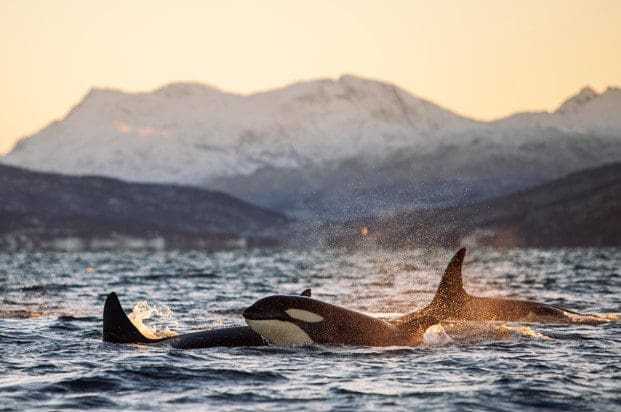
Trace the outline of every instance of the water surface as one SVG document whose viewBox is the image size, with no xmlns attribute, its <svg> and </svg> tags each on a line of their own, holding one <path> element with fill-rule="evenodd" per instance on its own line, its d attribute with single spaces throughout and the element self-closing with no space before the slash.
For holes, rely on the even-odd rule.
<svg viewBox="0 0 621 412">
<path fill-rule="evenodd" d="M 284 250 L 210 253 L 58 253 L 0 254 L 0 408 L 9 410 L 73 408 L 130 409 L 314 410 L 447 409 L 532 409 L 619 410 L 621 406 L 621 322 L 601 326 L 505 325 L 513 330 L 503 334 L 483 333 L 501 325 L 472 325 L 468 339 L 456 335 L 452 342 L 411 348 L 360 348 L 312 346 L 300 347 L 219 348 L 191 350 L 103 343 L 101 339 L 101 314 L 106 294 L 115 290 L 128 311 L 141 300 L 173 309 L 174 319 L 152 319 L 159 328 L 167 325 L 180 332 L 244 323 L 240 312 L 260 297 L 276 293 L 298 293 L 310 286 L 316 298 L 375 314 L 406 313 L 420 308 L 430 301 L 452 250 L 418 250 L 403 252 L 305 252 Z M 534 299 L 588 313 L 621 313 L 621 249 L 532 250 L 472 250 L 467 256 L 464 271 L 465 288 L 472 294 Z"/>
</svg>

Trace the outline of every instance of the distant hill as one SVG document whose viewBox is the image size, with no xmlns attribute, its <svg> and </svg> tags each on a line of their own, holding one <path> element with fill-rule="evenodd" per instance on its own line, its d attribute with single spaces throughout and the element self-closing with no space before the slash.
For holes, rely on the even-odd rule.
<svg viewBox="0 0 621 412">
<path fill-rule="evenodd" d="M 174 83 L 151 92 L 131 93 L 108 89 L 93 89 L 63 119 L 20 141 L 2 161 L 13 165 L 42 171 L 81 175 L 104 175 L 134 182 L 151 182 L 189 185 L 222 191 L 249 202 L 307 220 L 342 219 L 466 203 L 505 194 L 563 176 L 568 173 L 621 160 L 621 89 L 612 87 L 600 94 L 587 87 L 566 101 L 555 112 L 521 113 L 492 122 L 480 122 L 464 117 L 388 83 L 346 75 L 336 79 L 323 79 L 298 83 L 264 92 L 241 96 L 197 83 Z"/>
<path fill-rule="evenodd" d="M 621 246 L 621 162 L 571 174 L 563 178 L 526 190 L 474 204 L 401 214 L 388 218 L 353 220 L 344 225 L 332 227 L 325 243 L 330 246 L 353 247 L 377 246 L 392 248 L 400 248 L 418 246 L 444 246 L 453 247 L 469 243 L 499 246 L 525 246 L 544 247 L 567 246 Z M 369 234 L 362 238 L 361 228 L 366 226 Z"/>
<path fill-rule="evenodd" d="M 109 178 L 93 177 L 80 177 L 41 173 L 0 165 L 0 248 L 42 248 L 78 244 L 87 249 L 94 242 L 102 248 L 116 245 L 140 248 L 141 241 L 149 240 L 148 247 L 155 247 L 201 245 L 207 247 L 238 246 L 240 242 L 269 241 L 261 238 L 264 230 L 286 223 L 288 219 L 281 214 L 254 206 L 223 193 L 182 186 L 150 184 L 132 184 Z"/>
</svg>

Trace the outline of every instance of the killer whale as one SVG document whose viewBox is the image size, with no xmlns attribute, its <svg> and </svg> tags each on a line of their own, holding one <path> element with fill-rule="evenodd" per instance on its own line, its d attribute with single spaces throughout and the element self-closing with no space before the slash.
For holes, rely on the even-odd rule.
<svg viewBox="0 0 621 412">
<path fill-rule="evenodd" d="M 120 343 L 150 344 L 165 343 L 175 348 L 184 349 L 190 349 L 218 347 L 265 346 L 268 342 L 260 335 L 247 326 L 218 328 L 154 339 L 146 336 L 138 330 L 128 317 L 123 309 L 116 293 L 112 292 L 108 295 L 104 305 L 103 318 L 103 342 Z M 307 289 L 302 292 L 301 296 L 311 296 L 311 290 Z"/>
<path fill-rule="evenodd" d="M 427 328 L 438 323 L 438 319 L 430 316 L 416 318 L 398 325 L 351 310 L 308 297 L 296 296 L 274 295 L 259 300 L 243 312 L 243 316 L 250 328 L 262 336 L 270 343 L 289 345 L 312 344 L 367 346 L 413 346 L 421 344 Z"/>
<path fill-rule="evenodd" d="M 609 322 L 608 319 L 599 316 L 582 314 L 567 309 L 534 301 L 503 298 L 479 297 L 468 294 L 464 289 L 462 277 L 462 267 L 466 252 L 465 246 L 457 252 L 447 266 L 432 302 L 420 311 L 402 317 L 396 320 L 396 323 L 409 322 L 418 317 L 425 317 L 432 316 L 442 320 L 532 322 L 566 324 L 600 324 Z"/>
</svg>

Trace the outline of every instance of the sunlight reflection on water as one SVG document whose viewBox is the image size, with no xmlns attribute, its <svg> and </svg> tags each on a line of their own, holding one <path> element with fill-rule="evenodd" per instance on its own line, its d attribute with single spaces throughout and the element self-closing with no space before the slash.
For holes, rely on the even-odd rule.
<svg viewBox="0 0 621 412">
<path fill-rule="evenodd" d="M 174 312 L 174 320 L 158 316 L 144 323 L 183 332 L 218 326 L 243 324 L 240 312 L 260 297 L 275 293 L 297 294 L 309 286 L 317 298 L 376 315 L 396 315 L 418 310 L 430 301 L 452 251 L 435 250 L 344 252 L 334 251 L 301 252 L 288 250 L 211 253 L 52 253 L 3 255 L 0 261 L 0 347 L 0 396 L 6 409 L 62 408 L 159 409 L 183 408 L 257 410 L 324 409 L 481 409 L 550 408 L 612 410 L 618 407 L 621 348 L 620 327 L 617 322 L 597 327 L 578 325 L 491 324 L 465 325 L 444 322 L 442 327 L 454 340 L 412 348 L 348 348 L 311 345 L 306 347 L 222 348 L 185 351 L 167 348 L 101 343 L 101 313 L 106 294 L 116 290 L 127 310 L 140 301 L 156 302 L 161 314 L 165 304 Z M 531 250 L 470 250 L 464 268 L 465 288 L 473 294 L 534 299 L 584 312 L 618 314 L 621 306 L 621 251 L 615 249 Z"/>
</svg>

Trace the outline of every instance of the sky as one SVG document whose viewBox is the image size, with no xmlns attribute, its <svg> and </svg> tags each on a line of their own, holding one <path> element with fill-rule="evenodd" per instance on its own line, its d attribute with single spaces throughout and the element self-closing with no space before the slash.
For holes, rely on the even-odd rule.
<svg viewBox="0 0 621 412">
<path fill-rule="evenodd" d="M 0 154 L 9 151 L 17 139 L 35 132 L 63 116 L 94 86 L 146 92 L 173 81 L 197 81 L 238 93 L 248 93 L 282 86 L 296 81 L 339 76 L 346 73 L 389 82 L 465 116 L 488 120 L 527 110 L 554 110 L 562 101 L 588 84 L 600 92 L 608 86 L 621 86 L 621 0 L 451 0 L 408 1 L 392 0 L 366 1 L 312 0 L 211 1 L 49 0 L 0 0 Z"/>
</svg>

